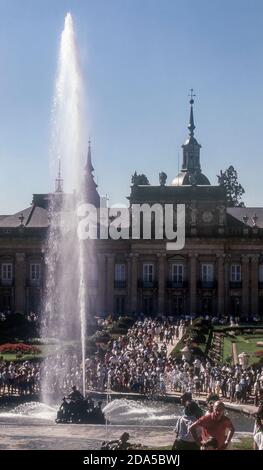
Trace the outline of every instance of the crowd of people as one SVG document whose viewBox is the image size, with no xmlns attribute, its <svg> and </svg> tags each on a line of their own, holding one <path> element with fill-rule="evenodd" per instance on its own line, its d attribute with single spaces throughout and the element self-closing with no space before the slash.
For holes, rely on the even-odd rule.
<svg viewBox="0 0 263 470">
<path fill-rule="evenodd" d="M 242 403 L 253 402 L 257 407 L 263 388 L 263 367 L 244 367 L 238 364 L 234 366 L 229 364 L 213 365 L 209 360 L 194 356 L 191 360 L 179 359 L 172 356 L 168 352 L 184 334 L 188 324 L 184 319 L 178 322 L 156 320 L 151 318 L 145 318 L 135 322 L 126 334 L 110 342 L 103 356 L 96 354 L 87 358 L 85 362 L 86 390 L 130 392 L 152 395 L 164 395 L 168 393 L 190 391 L 198 395 L 206 395 L 214 393 L 231 402 Z M 48 367 L 49 361 L 41 363 L 26 361 L 21 364 L 0 362 L 0 394 L 31 394 L 39 391 L 40 383 L 45 383 L 49 392 L 61 397 L 74 385 L 81 389 L 83 375 L 81 361 L 77 354 L 63 354 L 52 355 L 52 368 Z"/>
<path fill-rule="evenodd" d="M 41 380 L 40 379 L 40 373 L 41 367 L 40 363 L 36 362 L 29 361 L 25 361 L 21 363 L 17 362 L 12 362 L 8 363 L 0 360 L 0 396 L 9 395 L 33 395 L 39 393 Z"/>
<path fill-rule="evenodd" d="M 239 403 L 253 403 L 259 407 L 254 433 L 254 448 L 263 449 L 263 410 L 262 406 L 263 398 L 263 367 L 257 367 L 225 364 L 221 365 L 214 365 L 207 358 L 195 356 L 190 359 L 175 357 L 169 353 L 184 334 L 191 319 L 177 320 L 167 319 L 139 318 L 126 334 L 111 341 L 102 355 L 97 353 L 85 359 L 85 371 L 86 389 L 104 392 L 117 391 L 151 395 L 155 394 L 162 395 L 175 392 L 183 394 L 184 415 L 177 421 L 175 430 L 176 436 L 173 449 L 192 449 L 213 450 L 226 448 L 230 442 L 234 431 L 232 423 L 224 413 L 224 404 L 222 400 Z M 71 387 L 76 394 L 82 386 L 83 374 L 82 363 L 77 353 L 52 355 L 52 368 L 47 366 L 49 360 L 41 362 L 34 361 L 14 362 L 7 363 L 0 359 L 0 395 L 31 395 L 40 393 L 40 386 L 44 383 L 48 392 L 59 397 L 65 395 Z M 81 401 L 68 396 L 69 400 L 65 397 L 59 410 L 63 420 L 69 416 L 72 411 L 70 407 L 76 407 Z M 204 417 L 198 405 L 193 399 L 191 394 L 209 396 L 207 413 Z M 33 317 L 29 321 L 36 321 Z"/>
</svg>

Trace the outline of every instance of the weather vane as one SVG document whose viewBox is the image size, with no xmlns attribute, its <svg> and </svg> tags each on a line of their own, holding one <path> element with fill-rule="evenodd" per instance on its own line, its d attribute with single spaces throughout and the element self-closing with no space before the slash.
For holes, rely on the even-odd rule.
<svg viewBox="0 0 263 470">
<path fill-rule="evenodd" d="M 194 91 L 192 87 L 190 90 L 190 94 L 188 95 L 191 99 L 190 100 L 190 104 L 193 104 L 194 103 L 194 99 L 193 99 L 196 95 L 192 92 Z"/>
</svg>

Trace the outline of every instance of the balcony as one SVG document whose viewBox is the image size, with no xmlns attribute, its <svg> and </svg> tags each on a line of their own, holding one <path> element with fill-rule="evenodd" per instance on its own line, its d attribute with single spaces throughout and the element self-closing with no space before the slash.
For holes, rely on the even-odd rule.
<svg viewBox="0 0 263 470">
<path fill-rule="evenodd" d="M 27 287 L 37 287 L 37 288 L 41 287 L 42 282 L 41 279 L 27 279 L 26 284 Z"/>
<path fill-rule="evenodd" d="M 138 280 L 138 288 L 147 289 L 154 289 L 158 288 L 158 281 L 154 280 L 155 281 L 150 281 Z"/>
<path fill-rule="evenodd" d="M 232 289 L 241 289 L 242 287 L 242 282 L 240 281 L 230 281 L 229 283 L 229 287 Z"/>
<path fill-rule="evenodd" d="M 10 287 L 14 286 L 14 279 L 1 279 L 0 282 L 0 286 L 3 287 Z"/>
<path fill-rule="evenodd" d="M 114 288 L 119 289 L 124 289 L 127 287 L 127 283 L 126 280 L 115 280 L 114 283 Z"/>
<path fill-rule="evenodd" d="M 215 281 L 199 281 L 198 284 L 198 288 L 203 289 L 216 289 L 217 287 L 217 281 L 213 280 Z"/>
<path fill-rule="evenodd" d="M 167 288 L 172 289 L 178 289 L 187 288 L 188 286 L 188 281 L 174 281 L 168 280 L 167 283 Z"/>
</svg>

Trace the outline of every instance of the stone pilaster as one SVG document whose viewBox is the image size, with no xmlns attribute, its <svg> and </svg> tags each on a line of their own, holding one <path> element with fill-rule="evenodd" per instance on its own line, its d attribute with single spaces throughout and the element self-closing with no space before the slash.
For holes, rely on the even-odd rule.
<svg viewBox="0 0 263 470">
<path fill-rule="evenodd" d="M 258 314 L 258 305 L 259 291 L 258 287 L 259 279 L 259 255 L 253 255 L 251 259 L 251 313 L 255 315 L 256 314 Z"/>
<path fill-rule="evenodd" d="M 196 254 L 191 254 L 190 257 L 190 313 L 193 314 L 197 312 L 197 265 L 197 261 L 198 255 Z"/>
<path fill-rule="evenodd" d="M 26 258 L 25 253 L 16 253 L 15 258 L 15 311 L 18 312 L 25 313 L 26 309 Z"/>
<path fill-rule="evenodd" d="M 230 314 L 231 313 L 230 308 L 230 267 L 231 257 L 230 255 L 226 255 L 225 257 L 224 268 L 224 288 L 225 308 L 225 312 L 226 314 Z"/>
<path fill-rule="evenodd" d="M 106 258 L 104 254 L 98 254 L 98 274 L 99 298 L 99 313 L 104 313 L 107 311 L 105 303 L 106 291 Z"/>
<path fill-rule="evenodd" d="M 158 257 L 158 313 L 163 314 L 165 313 L 165 271 L 166 255 L 161 253 L 157 255 Z"/>
<path fill-rule="evenodd" d="M 110 256 L 108 253 L 107 258 L 107 285 L 106 283 L 107 289 L 107 304 L 106 309 L 109 314 L 112 314 L 114 310 L 114 283 L 115 271 L 114 273 L 115 267 L 115 259 L 114 255 L 110 254 Z"/>
<path fill-rule="evenodd" d="M 131 254 L 130 254 L 128 255 L 127 256 L 127 261 L 126 276 L 127 294 L 127 312 L 131 314 L 132 313 L 131 304 L 131 285 L 132 273 L 131 258 Z"/>
<path fill-rule="evenodd" d="M 224 255 L 219 255 L 217 259 L 217 276 L 218 280 L 217 293 L 218 298 L 217 301 L 217 309 L 218 315 L 223 315 L 224 313 L 224 262 Z"/>
<path fill-rule="evenodd" d="M 131 309 L 132 313 L 137 311 L 137 294 L 138 274 L 138 256 L 137 254 L 133 254 L 131 260 Z"/>
<path fill-rule="evenodd" d="M 243 255 L 242 258 L 242 313 L 246 315 L 247 314 L 249 313 L 249 258 L 247 255 Z"/>
</svg>

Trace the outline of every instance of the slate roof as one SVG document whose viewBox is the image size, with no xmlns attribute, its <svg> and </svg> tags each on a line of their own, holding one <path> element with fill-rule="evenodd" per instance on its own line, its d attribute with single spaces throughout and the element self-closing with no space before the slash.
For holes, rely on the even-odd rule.
<svg viewBox="0 0 263 470">
<path fill-rule="evenodd" d="M 170 203 L 174 202 L 175 203 L 184 202 L 195 200 L 203 200 L 223 201 L 225 198 L 225 193 L 223 188 L 219 186 L 204 185 L 200 186 L 183 185 L 179 186 L 172 185 L 168 186 L 138 185 L 131 186 L 131 193 L 129 198 L 132 203 L 137 202 L 160 202 L 165 201 Z"/>
<path fill-rule="evenodd" d="M 48 227 L 49 223 L 48 218 L 48 212 L 44 209 L 35 205 L 29 207 L 20 211 L 13 215 L 6 216 L 0 217 L 0 228 L 17 228 L 21 226 L 21 219 L 18 217 L 24 216 L 23 224 L 25 227 L 34 228 L 44 228 Z"/>
<path fill-rule="evenodd" d="M 232 208 L 227 208 L 227 213 L 229 217 L 229 222 L 231 225 L 231 222 L 235 222 L 244 226 L 252 227 L 254 226 L 253 219 L 255 216 L 257 217 L 256 222 L 256 226 L 259 228 L 263 228 L 263 207 L 246 207 L 242 208 L 238 207 L 230 207 Z M 245 221 L 244 219 L 245 216 Z M 246 220 L 247 217 L 247 222 Z"/>
</svg>

